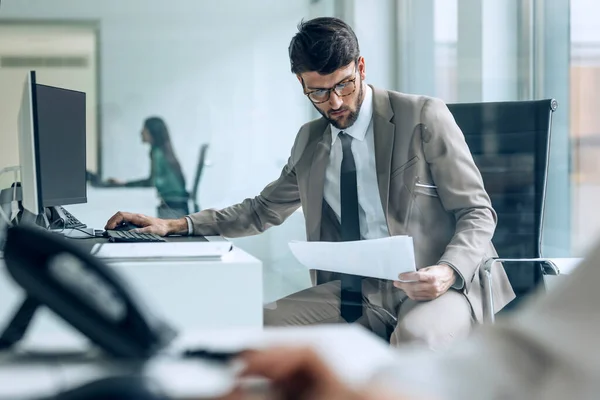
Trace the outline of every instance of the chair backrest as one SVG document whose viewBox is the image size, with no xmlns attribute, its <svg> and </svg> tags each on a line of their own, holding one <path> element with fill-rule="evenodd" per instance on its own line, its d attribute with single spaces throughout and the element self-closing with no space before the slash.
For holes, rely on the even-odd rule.
<svg viewBox="0 0 600 400">
<path fill-rule="evenodd" d="M 549 99 L 536 101 L 526 101 L 448 104 L 449 108 L 464 135 L 475 162 L 481 172 L 485 186 L 498 217 L 497 227 L 492 240 L 500 257 L 517 258 L 540 257 L 549 154 L 552 114 L 557 108 L 556 100 Z M 531 291 L 542 279 L 541 267 L 532 268 L 531 264 L 521 263 L 504 265 L 518 299 Z"/>
<path fill-rule="evenodd" d="M 193 203 L 194 212 L 199 212 L 200 208 L 198 200 L 198 192 L 199 184 L 206 161 L 206 155 L 209 145 L 203 143 L 200 149 L 196 172 L 194 179 L 192 191 L 190 195 Z"/>
</svg>

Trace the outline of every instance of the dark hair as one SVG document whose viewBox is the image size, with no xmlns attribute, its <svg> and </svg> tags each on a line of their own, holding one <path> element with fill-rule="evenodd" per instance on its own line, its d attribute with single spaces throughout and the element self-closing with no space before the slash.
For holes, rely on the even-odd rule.
<svg viewBox="0 0 600 400">
<path fill-rule="evenodd" d="M 152 139 L 152 147 L 160 148 L 163 151 L 165 158 L 173 170 L 179 178 L 185 188 L 185 179 L 180 164 L 175 156 L 167 126 L 163 119 L 159 117 L 149 117 L 144 122 L 144 126 L 149 133 Z"/>
<path fill-rule="evenodd" d="M 302 20 L 298 26 L 298 31 L 292 39 L 288 49 L 291 65 L 291 71 L 296 74 L 315 71 L 323 75 L 329 74 L 357 60 L 361 54 L 357 38 L 351 27 L 340 19 L 331 17 L 320 17 L 307 21 Z"/>
</svg>

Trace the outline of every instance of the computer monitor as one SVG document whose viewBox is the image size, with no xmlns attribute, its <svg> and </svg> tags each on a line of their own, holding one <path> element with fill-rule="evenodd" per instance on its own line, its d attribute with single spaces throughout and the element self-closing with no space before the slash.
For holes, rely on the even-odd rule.
<svg viewBox="0 0 600 400">
<path fill-rule="evenodd" d="M 23 208 L 33 215 L 45 215 L 44 208 L 87 202 L 86 171 L 86 104 L 85 93 L 45 85 L 37 84 L 35 70 L 27 74 L 24 86 L 19 118 L 19 147 L 21 170 L 22 202 Z"/>
<path fill-rule="evenodd" d="M 39 174 L 39 133 L 37 128 L 36 93 L 36 76 L 34 70 L 27 74 L 24 84 L 18 120 L 19 146 L 19 152 L 21 171 L 22 203 L 24 209 L 30 213 L 36 216 L 43 213 L 41 184 L 38 178 Z"/>
<path fill-rule="evenodd" d="M 36 99 L 39 157 L 39 174 L 38 179 L 41 185 L 42 201 L 42 207 L 60 206 L 87 202 L 86 157 L 86 100 L 85 93 L 66 89 L 36 84 Z"/>
</svg>

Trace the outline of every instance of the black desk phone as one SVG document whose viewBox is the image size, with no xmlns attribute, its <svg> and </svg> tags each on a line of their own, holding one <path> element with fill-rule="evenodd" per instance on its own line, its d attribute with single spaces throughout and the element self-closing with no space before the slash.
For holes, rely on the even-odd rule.
<svg viewBox="0 0 600 400">
<path fill-rule="evenodd" d="M 7 272 L 25 292 L 26 298 L 0 337 L 0 349 L 9 348 L 22 338 L 37 309 L 41 306 L 47 307 L 88 338 L 109 355 L 120 358 L 139 359 L 148 359 L 169 344 L 177 334 L 173 328 L 150 312 L 127 284 L 114 270 L 64 238 L 34 226 L 20 225 L 7 229 L 4 255 Z"/>
</svg>

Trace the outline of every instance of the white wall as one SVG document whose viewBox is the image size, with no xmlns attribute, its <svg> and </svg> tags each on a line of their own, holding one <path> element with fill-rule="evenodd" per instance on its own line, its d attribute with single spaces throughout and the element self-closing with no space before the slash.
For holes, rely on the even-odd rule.
<svg viewBox="0 0 600 400">
<path fill-rule="evenodd" d="M 99 20 L 101 25 L 100 47 L 102 150 L 104 177 L 112 176 L 129 179 L 146 176 L 149 170 L 148 149 L 140 143 L 140 131 L 144 117 L 156 114 L 164 117 L 170 128 L 176 152 L 181 161 L 190 186 L 194 173 L 199 147 L 204 142 L 210 142 L 209 156 L 214 165 L 204 175 L 200 198 L 202 206 L 219 206 L 253 195 L 278 174 L 287 157 L 297 130 L 309 117 L 310 110 L 294 76 L 290 73 L 287 48 L 298 22 L 310 12 L 309 0 L 218 0 L 102 0 L 15 0 L 3 2 L 0 19 L 81 20 Z"/>
<path fill-rule="evenodd" d="M 0 56 L 17 56 L 54 57 L 75 56 L 87 59 L 87 65 L 76 67 L 44 67 L 35 69 L 37 83 L 86 92 L 87 167 L 94 172 L 97 168 L 97 134 L 96 71 L 95 48 L 96 44 L 93 27 L 40 25 L 36 24 L 0 25 Z M 23 66 L 8 68 L 0 66 L 0 168 L 19 164 L 18 135 L 18 116 L 25 79 L 30 68 Z M 6 187 L 12 183 L 13 175 L 0 177 L 0 187 Z"/>
</svg>

